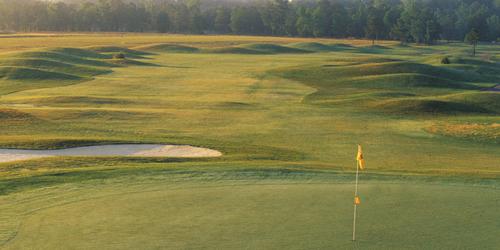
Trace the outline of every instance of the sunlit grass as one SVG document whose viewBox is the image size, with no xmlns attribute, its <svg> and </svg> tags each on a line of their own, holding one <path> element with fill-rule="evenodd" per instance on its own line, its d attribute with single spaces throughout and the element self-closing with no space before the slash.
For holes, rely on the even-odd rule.
<svg viewBox="0 0 500 250">
<path fill-rule="evenodd" d="M 483 54 L 492 54 L 488 60 L 466 56 L 467 46 L 459 44 L 431 46 L 400 46 L 393 42 L 383 42 L 371 47 L 371 41 L 267 37 L 110 34 L 15 34 L 0 38 L 0 67 L 10 67 L 0 80 L 0 147 L 42 149 L 116 143 L 149 143 L 186 144 L 219 150 L 225 154 L 221 158 L 201 159 L 116 157 L 58 157 L 0 164 L 0 216 L 5 226 L 0 226 L 0 246 L 54 248 L 66 232 L 71 240 L 64 247 L 125 248 L 180 248 L 201 247 L 240 248 L 245 245 L 260 248 L 354 248 L 350 239 L 352 186 L 346 186 L 352 179 L 357 143 L 364 145 L 367 170 L 363 175 L 363 206 L 359 247 L 368 248 L 484 248 L 497 245 L 493 211 L 499 174 L 499 93 L 482 91 L 498 83 L 496 52 L 483 45 L 478 50 Z M 449 55 L 453 64 L 442 65 L 440 59 Z M 72 75 L 79 79 L 63 79 L 60 74 Z M 111 59 L 118 53 L 124 53 L 125 59 Z M 16 73 L 26 67 L 34 74 Z M 438 229 L 444 232 L 439 237 L 435 234 Z"/>
</svg>

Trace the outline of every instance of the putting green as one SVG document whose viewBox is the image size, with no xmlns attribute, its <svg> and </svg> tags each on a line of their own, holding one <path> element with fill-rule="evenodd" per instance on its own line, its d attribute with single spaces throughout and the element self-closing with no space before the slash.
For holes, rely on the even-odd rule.
<svg viewBox="0 0 500 250">
<path fill-rule="evenodd" d="M 195 182 L 141 181 L 133 183 L 115 183 L 72 186 L 71 185 L 2 197 L 1 203 L 6 204 L 15 200 L 17 205 L 34 206 L 35 210 L 25 214 L 17 232 L 4 246 L 8 249 L 27 249 L 36 246 L 43 249 L 165 249 L 328 249 L 351 248 L 380 249 L 455 249 L 459 248 L 478 249 L 492 249 L 500 243 L 498 236 L 498 210 L 500 190 L 466 186 L 427 184 L 394 184 L 374 181 L 360 186 L 363 201 L 359 209 L 358 232 L 358 241 L 351 242 L 353 184 L 328 182 L 284 181 L 213 181 Z"/>
</svg>

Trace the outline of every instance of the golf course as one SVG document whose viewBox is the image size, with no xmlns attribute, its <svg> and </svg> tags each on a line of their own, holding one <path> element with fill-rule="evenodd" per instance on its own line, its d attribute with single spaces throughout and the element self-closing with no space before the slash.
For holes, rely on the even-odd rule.
<svg viewBox="0 0 500 250">
<path fill-rule="evenodd" d="M 0 33 L 0 249 L 499 249 L 500 242 L 500 44 L 479 43 L 472 57 L 472 45 L 462 42 L 440 43 L 430 46 L 379 40 L 373 45 L 371 40 L 227 35 L 185 35 L 140 33 Z M 356 241 L 352 241 L 354 187 L 358 144 L 362 145 L 366 168 L 359 171 Z"/>
</svg>

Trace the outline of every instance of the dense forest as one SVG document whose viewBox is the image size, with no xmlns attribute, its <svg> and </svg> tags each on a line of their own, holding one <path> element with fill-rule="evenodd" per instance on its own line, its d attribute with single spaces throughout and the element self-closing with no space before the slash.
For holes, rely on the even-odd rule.
<svg viewBox="0 0 500 250">
<path fill-rule="evenodd" d="M 84 0 L 78 1 L 0 0 L 0 30 L 29 32 L 40 31 L 76 31 L 159 32 L 203 34 L 236 34 L 343 38 L 347 37 L 377 39 L 392 39 L 401 41 L 431 44 L 438 40 L 462 40 L 472 32 L 482 41 L 497 41 L 500 37 L 500 0 L 308 0 L 255 0 L 241 1 L 219 0 Z"/>
</svg>

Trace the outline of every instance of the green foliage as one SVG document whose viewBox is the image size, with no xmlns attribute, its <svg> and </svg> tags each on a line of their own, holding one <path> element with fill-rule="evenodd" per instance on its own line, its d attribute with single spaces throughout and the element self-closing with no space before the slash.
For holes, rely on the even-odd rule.
<svg viewBox="0 0 500 250">
<path fill-rule="evenodd" d="M 3 0 L 0 4 L 0 30 L 11 31 L 78 31 L 157 32 L 237 34 L 331 37 L 343 38 L 350 37 L 375 39 L 395 39 L 404 42 L 411 42 L 431 44 L 440 39 L 451 40 L 462 40 L 469 30 L 476 29 L 483 41 L 494 41 L 500 36 L 500 7 L 492 0 L 480 0 L 476 1 L 460 0 L 443 3 L 438 1 L 411 0 L 343 1 L 331 1 L 325 0 L 292 2 L 284 0 L 266 0 L 262 1 L 252 0 L 244 4 L 233 2 L 225 2 L 224 6 L 209 0 L 175 1 L 170 2 L 137 0 L 132 3 L 122 0 L 85 1 L 79 5 L 66 2 L 27 0 L 22 3 Z"/>
<path fill-rule="evenodd" d="M 465 37 L 465 41 L 469 43 L 469 44 L 476 45 L 479 40 L 479 33 L 475 30 L 471 30 Z"/>
<path fill-rule="evenodd" d="M 166 12 L 162 11 L 157 14 L 156 23 L 156 30 L 161 33 L 164 33 L 168 31 L 170 27 L 170 22 L 168 14 Z"/>
</svg>

